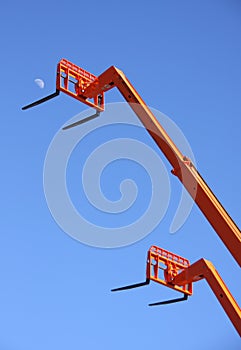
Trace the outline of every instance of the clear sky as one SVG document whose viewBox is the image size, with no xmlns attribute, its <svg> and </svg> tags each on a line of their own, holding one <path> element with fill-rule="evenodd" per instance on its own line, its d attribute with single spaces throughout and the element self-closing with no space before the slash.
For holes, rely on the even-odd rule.
<svg viewBox="0 0 241 350">
<path fill-rule="evenodd" d="M 170 173 L 171 168 L 147 135 L 139 135 L 140 139 L 154 149 L 163 161 L 168 172 L 172 188 L 169 209 L 157 227 L 143 239 L 136 243 L 123 248 L 105 249 L 90 247 L 71 238 L 56 224 L 47 206 L 43 186 L 43 167 L 48 148 L 54 136 L 69 119 L 87 108 L 64 94 L 54 100 L 25 112 L 21 110 L 22 106 L 55 91 L 55 73 L 57 62 L 64 57 L 96 75 L 113 65 L 123 70 L 147 104 L 169 116 L 181 130 L 191 145 L 199 170 L 235 221 L 240 227 L 241 165 L 240 159 L 241 143 L 240 133 L 241 121 L 241 3 L 237 0 L 209 0 L 137 1 L 44 1 L 39 2 L 25 1 L 4 2 L 1 6 L 1 98 L 2 112 L 1 157 L 2 163 L 1 182 L 2 186 L 0 263 L 1 267 L 0 311 L 0 350 L 125 349 L 169 348 L 238 350 L 241 340 L 205 281 L 194 283 L 194 294 L 187 302 L 149 309 L 147 303 L 178 297 L 177 293 L 153 283 L 142 289 L 113 294 L 111 288 L 144 280 L 146 253 L 152 243 L 183 256 L 193 262 L 203 257 L 213 262 L 236 299 L 241 304 L 240 283 L 240 269 L 219 238 L 196 206 L 181 229 L 173 235 L 168 231 L 178 204 L 182 186 Z M 138 209 L 141 215 L 151 192 L 151 183 L 147 173 L 134 162 L 123 160 L 122 164 L 110 164 L 103 173 L 102 180 L 103 193 L 111 200 L 119 200 L 119 182 L 132 177 L 139 189 L 134 209 L 123 219 L 125 225 L 138 217 Z M 102 134 L 98 134 L 78 148 L 71 158 L 67 182 L 76 207 L 84 211 L 88 204 L 81 193 L 81 163 L 92 142 L 101 143 Z M 87 214 L 90 221 L 107 227 L 120 226 L 123 220 L 116 214 L 102 217 L 100 211 L 90 210 Z M 110 130 L 112 136 L 132 138 L 131 130 L 114 128 Z M 123 102 L 121 95 L 114 90 L 106 94 L 106 102 Z M 38 77 L 46 84 L 43 90 L 33 81 Z M 134 129 L 133 138 L 138 136 Z"/>
</svg>

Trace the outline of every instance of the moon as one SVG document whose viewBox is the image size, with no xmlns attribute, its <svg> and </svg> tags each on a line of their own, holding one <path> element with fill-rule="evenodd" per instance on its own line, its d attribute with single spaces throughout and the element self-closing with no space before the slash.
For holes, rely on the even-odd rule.
<svg viewBox="0 0 241 350">
<path fill-rule="evenodd" d="M 42 89 L 43 89 L 45 84 L 43 80 L 39 78 L 37 78 L 33 81 Z"/>
</svg>

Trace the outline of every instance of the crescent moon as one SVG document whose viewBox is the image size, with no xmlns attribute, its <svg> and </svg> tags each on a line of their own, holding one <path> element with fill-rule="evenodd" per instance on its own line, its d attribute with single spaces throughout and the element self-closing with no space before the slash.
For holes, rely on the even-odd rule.
<svg viewBox="0 0 241 350">
<path fill-rule="evenodd" d="M 42 89 L 44 88 L 44 84 L 45 85 L 43 80 L 38 78 L 33 81 Z"/>
</svg>

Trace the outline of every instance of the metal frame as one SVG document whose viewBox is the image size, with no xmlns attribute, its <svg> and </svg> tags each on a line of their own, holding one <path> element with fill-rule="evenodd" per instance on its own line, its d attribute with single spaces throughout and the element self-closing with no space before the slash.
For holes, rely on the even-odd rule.
<svg viewBox="0 0 241 350">
<path fill-rule="evenodd" d="M 149 284 L 151 280 L 170 288 L 183 293 L 183 297 L 149 304 L 149 306 L 163 305 L 183 301 L 188 299 L 188 296 L 192 295 L 192 283 L 188 283 L 180 286 L 172 283 L 173 278 L 178 275 L 182 271 L 190 266 L 190 264 L 188 260 L 170 252 L 162 248 L 155 246 L 151 246 L 147 253 L 146 270 L 146 281 L 122 287 L 117 288 L 110 290 L 113 292 L 126 290 L 144 286 Z"/>
</svg>

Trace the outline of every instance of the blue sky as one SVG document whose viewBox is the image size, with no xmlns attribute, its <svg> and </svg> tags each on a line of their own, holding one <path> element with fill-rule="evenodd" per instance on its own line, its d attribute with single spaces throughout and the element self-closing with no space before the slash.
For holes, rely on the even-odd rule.
<svg viewBox="0 0 241 350">
<path fill-rule="evenodd" d="M 184 226 L 173 236 L 168 231 L 180 196 L 181 186 L 175 178 L 170 177 L 172 188 L 170 206 L 163 220 L 146 238 L 128 247 L 109 250 L 90 247 L 71 239 L 54 221 L 46 203 L 43 187 L 43 166 L 48 147 L 56 132 L 73 116 L 87 108 L 83 104 L 63 95 L 52 101 L 26 112 L 21 111 L 22 106 L 55 91 L 55 73 L 57 62 L 64 57 L 97 75 L 113 64 L 123 70 L 147 104 L 168 115 L 180 128 L 189 142 L 201 173 L 236 222 L 240 227 L 241 164 L 240 160 L 241 92 L 241 6 L 239 1 L 165 1 L 133 2 L 94 1 L 90 3 L 77 1 L 68 2 L 44 1 L 37 3 L 26 1 L 5 2 L 1 8 L 1 31 L 2 133 L 1 137 L 2 167 L 1 177 L 2 191 L 1 250 L 0 329 L 0 350 L 60 349 L 143 349 L 153 345 L 157 348 L 179 346 L 189 349 L 238 349 L 239 337 L 205 281 L 194 284 L 194 296 L 184 303 L 156 308 L 148 308 L 147 303 L 178 296 L 174 292 L 153 284 L 142 289 L 122 293 L 110 294 L 110 288 L 144 280 L 146 252 L 153 243 L 185 257 L 193 262 L 203 257 L 213 262 L 236 299 L 241 304 L 240 285 L 240 271 L 236 263 L 196 206 Z M 148 194 L 149 178 L 134 165 L 124 163 L 119 177 L 124 178 L 125 168 L 129 178 L 134 173 L 140 191 L 138 208 L 142 211 L 142 204 L 146 204 L 142 191 Z M 108 181 L 113 173 L 106 171 L 107 180 L 103 179 L 103 191 L 111 200 L 119 183 Z M 106 95 L 106 102 L 122 102 L 121 94 L 113 90 Z M 45 80 L 45 88 L 41 90 L 34 82 L 37 77 Z M 76 186 L 79 180 L 74 173 L 74 164 L 69 172 Z M 146 143 L 156 149 L 147 134 Z M 73 157 L 73 162 L 78 162 L 79 149 Z M 171 168 L 159 153 L 170 173 Z M 97 220 L 93 213 L 93 221 Z"/>
</svg>

